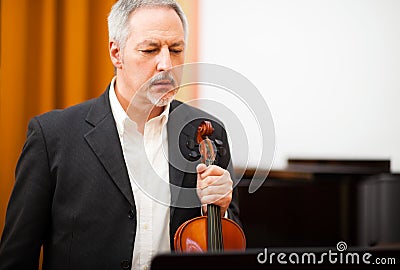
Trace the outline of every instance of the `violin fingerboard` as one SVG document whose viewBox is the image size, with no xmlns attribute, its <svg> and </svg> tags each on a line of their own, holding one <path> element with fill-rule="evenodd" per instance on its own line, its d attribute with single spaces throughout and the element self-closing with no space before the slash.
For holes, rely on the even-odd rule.
<svg viewBox="0 0 400 270">
<path fill-rule="evenodd" d="M 223 251 L 223 242 L 222 231 L 221 214 L 220 207 L 216 205 L 212 204 L 208 204 L 210 205 L 207 205 L 208 219 L 208 250 L 212 252 L 216 252 Z"/>
</svg>

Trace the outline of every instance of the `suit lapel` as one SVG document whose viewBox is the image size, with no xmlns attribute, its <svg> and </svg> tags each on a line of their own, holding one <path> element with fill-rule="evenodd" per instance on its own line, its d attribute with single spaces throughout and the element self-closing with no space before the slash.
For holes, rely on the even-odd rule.
<svg viewBox="0 0 400 270">
<path fill-rule="evenodd" d="M 182 207 L 193 207 L 199 204 L 195 192 L 196 183 L 194 182 L 195 177 L 185 177 L 196 171 L 195 168 L 198 163 L 194 161 L 190 163 L 190 153 L 194 151 L 187 147 L 187 143 L 193 140 L 196 134 L 196 129 L 189 123 L 194 114 L 189 111 L 188 106 L 176 101 L 172 101 L 170 109 L 170 116 L 167 124 L 168 140 L 169 173 L 171 192 L 171 219 L 172 221 L 175 210 L 175 206 Z M 183 182 L 185 178 L 188 182 Z"/>
<path fill-rule="evenodd" d="M 114 119 L 112 114 L 108 95 L 109 91 L 107 90 L 104 94 L 97 99 L 93 105 L 87 116 L 86 121 L 92 125 L 93 125 L 93 129 L 86 134 L 85 135 L 85 139 L 102 164 L 116 185 L 132 206 L 134 205 L 133 195 L 121 147 Z"/>
<path fill-rule="evenodd" d="M 185 168 L 181 168 L 185 165 L 180 162 L 181 153 L 180 148 L 180 136 L 182 136 L 180 131 L 184 125 L 185 121 L 185 114 L 173 113 L 174 109 L 178 106 L 174 101 L 173 103 L 171 103 L 169 120 L 167 124 L 168 144 L 169 170 L 169 175 L 171 187 L 171 205 L 176 206 L 179 195 L 180 188 L 183 184 L 184 174 Z M 171 207 L 171 218 L 172 218 L 175 208 L 176 207 Z M 185 133 L 182 135 L 186 137 Z M 170 115 L 173 114 L 173 117 Z"/>
</svg>

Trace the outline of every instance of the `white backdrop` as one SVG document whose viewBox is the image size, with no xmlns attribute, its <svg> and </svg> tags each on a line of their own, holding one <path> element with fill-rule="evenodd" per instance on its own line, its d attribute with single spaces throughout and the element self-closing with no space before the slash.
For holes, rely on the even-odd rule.
<svg viewBox="0 0 400 270">
<path fill-rule="evenodd" d="M 201 0 L 200 29 L 200 61 L 226 66 L 242 74 L 250 80 L 262 94 L 271 111 L 275 126 L 276 144 L 275 160 L 272 168 L 283 168 L 288 158 L 318 158 L 391 159 L 393 171 L 400 173 L 400 1 L 396 0 L 248 0 L 244 1 L 220 0 Z M 202 98 L 216 100 L 230 107 L 239 114 L 244 125 L 248 125 L 250 150 L 249 167 L 256 166 L 262 140 L 258 133 L 256 125 L 249 114 L 234 105 L 235 99 L 209 87 L 200 94 Z M 242 153 L 233 146 L 233 160 L 236 166 L 245 166 Z M 235 126 L 227 126 L 231 137 L 235 136 Z M 226 116 L 219 116 L 223 121 Z"/>
</svg>

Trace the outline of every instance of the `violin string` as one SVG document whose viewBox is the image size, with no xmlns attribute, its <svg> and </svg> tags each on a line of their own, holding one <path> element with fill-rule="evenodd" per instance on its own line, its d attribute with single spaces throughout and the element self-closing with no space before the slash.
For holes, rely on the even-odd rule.
<svg viewBox="0 0 400 270">
<path fill-rule="evenodd" d="M 219 250 L 222 250 L 222 229 L 221 225 L 222 226 L 221 220 L 220 216 L 221 218 L 220 208 L 216 209 L 217 226 L 218 236 L 218 240 L 217 238 L 218 242 Z"/>
<path fill-rule="evenodd" d="M 209 216 L 208 216 L 210 224 L 210 229 L 209 227 L 210 233 L 210 241 L 209 246 L 210 244 L 210 250 L 213 251 L 214 251 L 215 247 L 215 241 L 214 236 L 215 236 L 214 232 L 213 215 L 213 210 L 211 205 L 208 206 L 209 214 Z"/>
<path fill-rule="evenodd" d="M 214 232 L 212 216 L 212 207 L 210 206 L 208 206 L 209 214 L 208 219 L 209 217 L 209 224 L 210 224 L 209 228 L 210 232 L 209 231 L 210 235 L 210 241 L 209 245 L 210 245 L 209 249 L 212 251 L 214 251 L 214 240 L 213 235 L 214 237 Z"/>
<path fill-rule="evenodd" d="M 217 209 L 218 225 L 218 230 L 219 234 L 218 232 L 219 249 L 221 250 L 223 249 L 222 236 L 222 226 L 221 213 L 220 208 Z"/>
<path fill-rule="evenodd" d="M 215 229 L 214 224 L 215 226 L 214 221 L 213 209 L 214 208 L 210 207 L 211 213 L 211 219 L 212 237 L 213 235 L 212 240 L 213 240 L 212 244 L 212 248 L 214 252 L 215 249 Z"/>
<path fill-rule="evenodd" d="M 212 246 L 214 252 L 216 247 L 215 230 L 215 224 L 214 220 L 215 222 L 214 218 L 213 207 L 209 208 L 211 209 L 212 219 L 212 225 L 213 235 L 212 233 L 213 237 L 213 241 Z"/>
<path fill-rule="evenodd" d="M 212 217 L 212 211 L 211 207 L 209 207 L 209 211 L 210 211 L 208 219 L 209 217 L 210 221 L 209 219 L 210 225 L 210 232 L 208 233 L 212 234 L 210 236 L 210 241 L 209 246 L 210 244 L 210 250 L 213 251 L 213 243 L 214 245 L 213 241 L 214 243 L 213 239 L 214 241 L 213 237 L 214 233 L 213 235 Z"/>
</svg>

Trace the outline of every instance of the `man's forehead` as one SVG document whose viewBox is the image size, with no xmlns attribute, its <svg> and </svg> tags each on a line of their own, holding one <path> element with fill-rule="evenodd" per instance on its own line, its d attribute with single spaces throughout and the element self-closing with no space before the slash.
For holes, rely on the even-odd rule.
<svg viewBox="0 0 400 270">
<path fill-rule="evenodd" d="M 138 41 L 138 46 L 159 46 L 163 43 L 160 40 L 156 39 L 145 39 L 141 41 Z M 175 39 L 177 40 L 172 39 L 169 43 L 170 46 L 184 46 L 185 44 L 185 43 L 183 39 Z"/>
<path fill-rule="evenodd" d="M 131 38 L 135 39 L 135 43 L 141 43 L 149 41 L 156 42 L 164 42 L 173 43 L 184 42 L 184 33 L 183 24 L 179 16 L 174 9 L 167 7 L 142 7 L 132 13 L 129 19 Z"/>
</svg>

